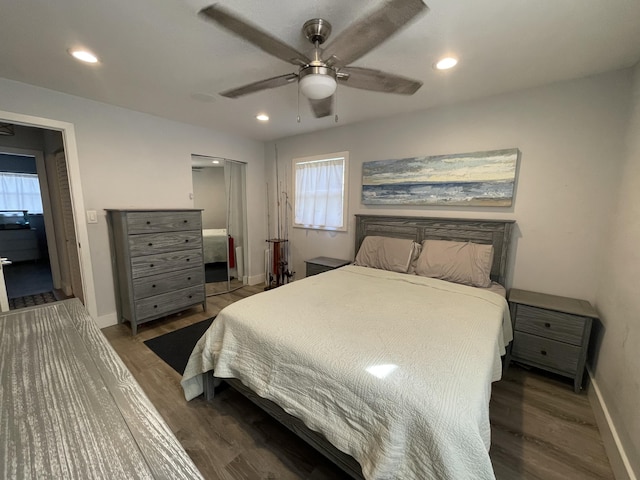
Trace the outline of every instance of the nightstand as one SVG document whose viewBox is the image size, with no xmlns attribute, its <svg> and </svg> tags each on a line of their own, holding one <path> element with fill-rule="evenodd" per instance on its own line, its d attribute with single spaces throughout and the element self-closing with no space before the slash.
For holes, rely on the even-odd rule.
<svg viewBox="0 0 640 480">
<path fill-rule="evenodd" d="M 306 265 L 306 277 L 307 277 L 338 268 L 350 264 L 351 262 L 347 260 L 338 259 L 327 257 L 317 257 L 312 259 L 305 261 Z"/>
<path fill-rule="evenodd" d="M 598 314 L 588 301 L 539 293 L 516 289 L 510 289 L 509 300 L 514 336 L 511 348 L 510 360 L 536 367 L 574 379 L 574 389 L 576 393 L 581 390 L 590 335 L 593 319 L 598 319 Z"/>
</svg>

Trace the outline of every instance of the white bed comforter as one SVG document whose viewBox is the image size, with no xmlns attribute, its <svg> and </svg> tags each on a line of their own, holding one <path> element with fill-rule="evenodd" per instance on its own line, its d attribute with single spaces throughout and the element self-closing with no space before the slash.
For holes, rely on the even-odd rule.
<svg viewBox="0 0 640 480">
<path fill-rule="evenodd" d="M 205 263 L 227 262 L 227 246 L 228 238 L 226 229 L 203 229 L 203 240 L 204 262 Z"/>
<path fill-rule="evenodd" d="M 187 401 L 203 393 L 202 373 L 213 369 L 217 378 L 236 377 L 260 396 L 272 400 L 359 462 L 367 479 L 494 479 L 488 451 L 490 443 L 489 405 L 491 382 L 501 378 L 500 356 L 512 337 L 507 301 L 495 293 L 433 279 L 349 265 L 250 297 L 224 308 L 196 346 L 189 361 L 182 382 Z"/>
</svg>

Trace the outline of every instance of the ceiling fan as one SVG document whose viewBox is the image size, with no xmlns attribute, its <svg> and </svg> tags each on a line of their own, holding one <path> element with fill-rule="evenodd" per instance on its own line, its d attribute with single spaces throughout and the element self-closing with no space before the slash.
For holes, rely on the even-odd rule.
<svg viewBox="0 0 640 480">
<path fill-rule="evenodd" d="M 308 56 L 215 3 L 198 12 L 204 18 L 212 21 L 275 57 L 299 67 L 299 71 L 258 81 L 219 94 L 232 99 L 252 93 L 285 85 L 298 81 L 300 92 L 309 99 L 314 115 L 319 118 L 331 115 L 333 108 L 333 98 L 338 82 L 346 86 L 379 92 L 412 95 L 422 86 L 422 82 L 374 69 L 348 66 L 382 43 L 422 12 L 428 11 L 428 7 L 420 0 L 389 0 L 380 8 L 354 23 L 341 33 L 325 48 L 321 47 L 331 34 L 330 22 L 320 18 L 311 19 L 304 23 L 302 30 L 307 39 L 314 45 L 313 50 Z"/>
</svg>

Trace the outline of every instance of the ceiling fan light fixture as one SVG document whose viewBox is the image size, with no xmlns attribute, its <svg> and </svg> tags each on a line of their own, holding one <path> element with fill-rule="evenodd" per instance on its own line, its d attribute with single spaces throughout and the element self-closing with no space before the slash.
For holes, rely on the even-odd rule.
<svg viewBox="0 0 640 480">
<path fill-rule="evenodd" d="M 300 90 L 304 96 L 310 99 L 318 100 L 330 97 L 335 93 L 337 86 L 335 71 L 327 67 L 309 66 L 300 71 L 299 78 L 299 84 Z"/>
<path fill-rule="evenodd" d="M 263 113 L 256 115 L 256 119 L 262 122 L 265 122 L 269 120 L 269 116 L 266 114 Z"/>
</svg>

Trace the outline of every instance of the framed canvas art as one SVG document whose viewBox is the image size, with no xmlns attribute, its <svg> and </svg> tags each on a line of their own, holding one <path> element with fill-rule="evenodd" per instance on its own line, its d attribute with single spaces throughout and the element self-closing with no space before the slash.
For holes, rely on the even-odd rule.
<svg viewBox="0 0 640 480">
<path fill-rule="evenodd" d="M 363 162 L 362 181 L 362 203 L 370 205 L 432 205 L 455 206 L 507 207 L 512 206 L 518 159 L 521 152 L 516 148 L 500 150 L 446 155 L 417 157 L 401 159 Z"/>
</svg>

